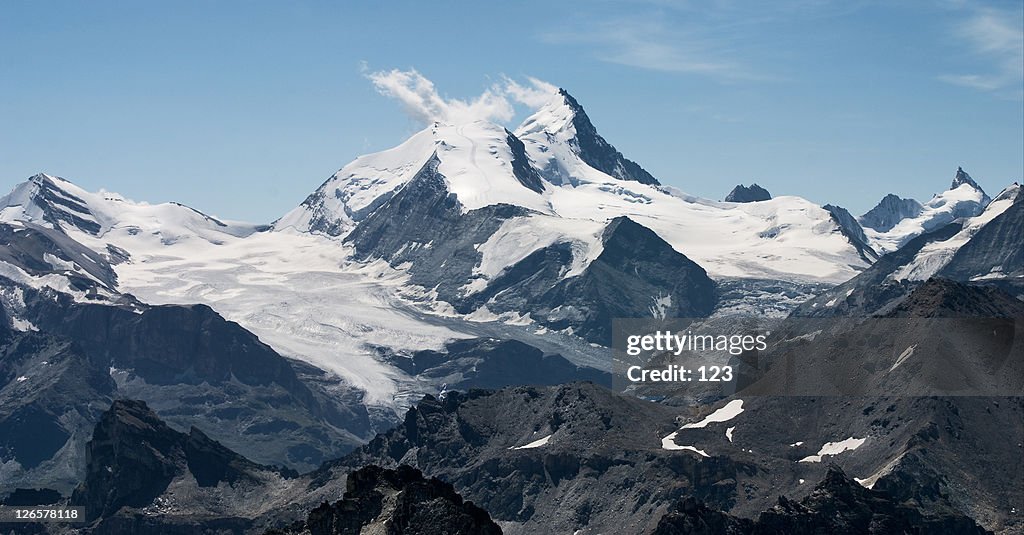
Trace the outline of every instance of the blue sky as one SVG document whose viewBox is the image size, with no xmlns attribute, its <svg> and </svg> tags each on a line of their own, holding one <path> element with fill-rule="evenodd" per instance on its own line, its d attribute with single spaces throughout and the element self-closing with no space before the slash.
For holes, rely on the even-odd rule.
<svg viewBox="0 0 1024 535">
<path fill-rule="evenodd" d="M 38 171 L 63 176 L 90 190 L 106 189 L 149 202 L 176 200 L 225 218 L 271 221 L 295 205 L 332 173 L 358 155 L 392 147 L 421 127 L 419 117 L 368 79 L 373 72 L 414 69 L 432 81 L 440 99 L 471 102 L 489 89 L 500 98 L 505 76 L 523 84 L 531 76 L 565 88 L 581 102 L 603 136 L 665 183 L 708 198 L 722 198 L 735 183 L 757 182 L 776 194 L 798 194 L 820 203 L 835 202 L 861 214 L 887 192 L 924 199 L 946 187 L 960 164 L 992 194 L 1024 174 L 1024 4 L 1020 2 L 837 2 L 786 0 L 771 3 L 726 1 L 450 2 L 105 2 L 7 1 L 0 3 L 0 189 L 6 190 Z M 517 103 L 515 117 L 502 117 L 512 127 L 529 111 Z"/>
</svg>

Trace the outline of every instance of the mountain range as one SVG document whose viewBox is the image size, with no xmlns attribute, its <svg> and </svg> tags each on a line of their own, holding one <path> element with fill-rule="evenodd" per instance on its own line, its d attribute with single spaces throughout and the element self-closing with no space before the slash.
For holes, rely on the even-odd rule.
<svg viewBox="0 0 1024 535">
<path fill-rule="evenodd" d="M 916 523 L 970 534 L 980 527 L 1009 534 L 1020 527 L 1018 472 L 993 474 L 983 462 L 1010 462 L 1019 442 L 1020 397 L 960 398 L 946 391 L 921 398 L 910 364 L 896 373 L 888 357 L 847 345 L 864 337 L 896 346 L 926 330 L 892 333 L 867 320 L 912 317 L 1021 318 L 1024 295 L 1024 199 L 1016 182 L 991 197 L 961 168 L 949 188 L 923 203 L 889 194 L 865 214 L 740 184 L 722 201 L 697 198 L 661 182 L 605 140 L 575 97 L 562 89 L 514 130 L 486 121 L 430 124 L 393 149 L 360 157 L 337 171 L 291 211 L 271 223 L 229 222 L 177 203 L 149 204 L 104 191 L 89 192 L 62 178 L 36 174 L 0 200 L 0 496 L 58 495 L 86 506 L 97 533 L 208 530 L 344 533 L 406 514 L 391 496 L 418 497 L 439 515 L 470 530 L 671 533 L 714 522 L 740 533 L 768 533 L 757 526 L 828 525 L 822 512 L 843 499 L 896 527 Z M 696 325 L 738 327 L 738 317 L 770 318 L 792 337 L 771 349 L 815 356 L 803 370 L 813 375 L 845 358 L 867 371 L 850 375 L 883 383 L 892 399 L 832 397 L 818 393 L 744 399 L 741 392 L 614 392 L 614 318 L 693 318 Z M 679 428 L 738 400 L 745 413 L 729 431 Z M 1020 392 L 1021 346 L 1012 344 L 998 392 Z M 784 368 L 762 359 L 755 386 L 774 391 Z M 799 460 L 817 455 L 843 459 L 841 469 Z M 855 319 L 814 333 L 807 320 Z M 377 512 L 358 521 L 344 515 L 368 508 Z M 982 381 L 996 372 L 982 367 L 972 377 Z M 954 352 L 950 364 L 976 361 Z M 153 446 L 143 452 L 126 435 Z"/>
</svg>

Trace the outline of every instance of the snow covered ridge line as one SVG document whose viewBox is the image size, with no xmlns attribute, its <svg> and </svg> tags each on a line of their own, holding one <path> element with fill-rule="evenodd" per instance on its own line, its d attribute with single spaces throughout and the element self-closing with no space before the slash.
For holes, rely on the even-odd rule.
<svg viewBox="0 0 1024 535">
<path fill-rule="evenodd" d="M 748 277 L 836 283 L 848 279 L 868 265 L 872 257 L 861 252 L 869 246 L 851 243 L 849 236 L 862 236 L 860 229 L 845 230 L 857 221 L 840 222 L 832 212 L 798 197 L 781 197 L 753 203 L 720 202 L 697 198 L 664 186 L 601 137 L 580 104 L 561 89 L 549 101 L 512 132 L 499 125 L 480 120 L 460 125 L 435 122 L 393 149 L 360 157 L 334 174 L 297 207 L 274 223 L 274 229 L 319 233 L 349 240 L 379 214 L 388 211 L 394 220 L 426 197 L 410 194 L 428 173 L 438 178 L 429 186 L 443 192 L 454 213 L 443 223 L 452 227 L 454 218 L 473 218 L 483 208 L 497 214 L 496 206 L 516 207 L 523 211 L 496 230 L 479 235 L 477 271 L 463 283 L 462 294 L 479 292 L 498 275 L 495 268 L 558 244 L 572 248 L 573 265 L 567 275 L 578 275 L 600 252 L 600 226 L 622 215 L 656 232 L 674 248 L 717 277 Z M 444 247 L 432 236 L 425 240 L 407 227 L 387 231 L 410 248 Z M 401 259 L 381 256 L 394 266 L 416 261 L 403 254 Z M 431 222 L 417 221 L 420 228 Z M 500 252 L 490 245 L 500 243 Z"/>
<path fill-rule="evenodd" d="M 876 207 L 858 218 L 869 243 L 880 253 L 887 253 L 898 249 L 915 237 L 937 229 L 961 218 L 979 216 L 991 202 L 990 196 L 959 166 L 949 189 L 936 194 L 925 203 L 920 203 L 913 199 L 903 199 L 891 194 L 883 198 Z"/>
<path fill-rule="evenodd" d="M 147 236 L 167 244 L 183 239 L 201 238 L 211 242 L 230 237 L 245 237 L 268 226 L 221 220 L 176 202 L 153 204 L 132 201 L 116 193 L 102 191 L 95 193 L 86 191 L 65 179 L 44 174 L 37 174 L 15 188 L 0 200 L 0 222 L 15 222 L 32 223 L 43 227 L 60 231 L 81 242 L 80 237 L 111 240 L 111 234 L 129 234 L 133 236 Z"/>
<path fill-rule="evenodd" d="M 984 209 L 974 216 L 961 218 L 961 230 L 948 239 L 934 241 L 926 245 L 915 255 L 914 259 L 890 275 L 891 280 L 924 281 L 942 271 L 953 259 L 957 252 L 985 227 L 1011 209 L 1020 210 L 1019 205 L 1024 199 L 1020 194 L 1021 187 L 1015 184 L 1005 189 L 986 205 Z M 998 279 L 1002 266 L 992 264 L 989 274 Z"/>
<path fill-rule="evenodd" d="M 572 250 L 572 265 L 565 276 L 577 276 L 600 254 L 601 244 L 594 227 L 622 215 L 656 232 L 660 237 L 717 278 L 726 277 L 833 283 L 847 280 L 872 263 L 887 244 L 909 234 L 901 228 L 893 234 L 868 233 L 843 207 L 829 205 L 822 208 L 797 197 L 781 197 L 746 203 L 718 202 L 697 198 L 662 185 L 644 172 L 625 172 L 633 165 L 600 136 L 578 102 L 562 89 L 512 133 L 498 125 L 480 121 L 462 125 L 435 123 L 394 149 L 358 158 L 333 176 L 298 207 L 275 223 L 275 227 L 339 236 L 347 240 L 376 213 L 390 211 L 399 218 L 397 205 L 410 207 L 409 193 L 429 163 L 438 180 L 436 187 L 447 194 L 461 217 L 471 218 L 482 209 L 508 204 L 525 210 L 473 243 L 480 256 L 474 269 L 457 293 L 463 296 L 482 292 L 507 267 L 540 251 L 562 245 Z M 968 177 L 954 184 L 955 193 L 934 202 L 936 213 L 955 213 L 939 206 L 962 192 L 966 199 L 977 185 Z M 439 247 L 435 236 L 425 239 L 399 236 L 409 249 Z M 404 249 L 399 258 L 369 250 L 395 266 L 417 263 Z M 441 299 L 452 301 L 442 290 Z"/>
</svg>

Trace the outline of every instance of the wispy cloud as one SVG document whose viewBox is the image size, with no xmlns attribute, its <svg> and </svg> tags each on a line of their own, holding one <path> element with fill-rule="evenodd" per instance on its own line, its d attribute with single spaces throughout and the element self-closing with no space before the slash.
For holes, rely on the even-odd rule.
<svg viewBox="0 0 1024 535">
<path fill-rule="evenodd" d="M 956 29 L 955 35 L 968 46 L 972 54 L 981 60 L 984 64 L 980 72 L 943 75 L 939 77 L 941 81 L 980 90 L 994 92 L 1012 91 L 1019 98 L 1024 90 L 1024 11 L 1017 9 L 1000 10 L 992 7 L 977 8 L 967 21 Z"/>
<path fill-rule="evenodd" d="M 411 118 L 422 123 L 437 121 L 456 124 L 480 120 L 507 122 L 515 116 L 515 102 L 533 109 L 538 108 L 550 100 L 557 90 L 556 86 L 537 78 L 527 77 L 527 84 L 521 84 L 506 76 L 501 76 L 501 82 L 493 84 L 476 97 L 468 100 L 444 97 L 437 90 L 433 82 L 414 69 L 405 70 L 394 69 L 390 70 L 363 73 L 382 95 L 392 98 L 400 102 Z"/>
<path fill-rule="evenodd" d="M 724 44 L 719 40 L 693 32 L 670 31 L 662 23 L 637 20 L 617 20 L 613 22 L 598 23 L 580 32 L 549 32 L 541 36 L 545 41 L 558 44 L 580 44 L 594 47 L 594 56 L 601 61 L 655 71 L 706 75 L 721 79 L 751 78 L 758 77 L 751 68 L 727 57 Z"/>
<path fill-rule="evenodd" d="M 558 87 L 545 81 L 532 77 L 527 77 L 528 85 L 522 85 L 503 75 L 503 87 L 505 94 L 515 101 L 533 109 L 539 108 L 551 100 L 552 96 L 558 91 Z"/>
<path fill-rule="evenodd" d="M 757 36 L 775 31 L 779 22 L 802 21 L 808 25 L 823 19 L 841 17 L 861 10 L 869 0 L 848 0 L 844 2 L 825 0 L 778 0 L 771 2 L 737 2 L 733 0 L 630 0 L 624 14 L 623 0 L 592 1 L 586 14 L 539 35 L 542 40 L 554 44 L 577 44 L 589 48 L 588 53 L 598 60 L 653 71 L 701 76 L 725 82 L 739 80 L 775 80 L 785 77 L 764 62 L 765 43 Z"/>
</svg>

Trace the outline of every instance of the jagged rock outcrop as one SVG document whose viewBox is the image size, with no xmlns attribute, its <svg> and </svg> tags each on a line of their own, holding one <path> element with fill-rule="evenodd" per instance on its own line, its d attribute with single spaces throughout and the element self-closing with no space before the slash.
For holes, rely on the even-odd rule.
<svg viewBox="0 0 1024 535">
<path fill-rule="evenodd" d="M 893 194 L 888 194 L 880 200 L 878 204 L 859 218 L 858 220 L 862 226 L 881 232 L 887 232 L 903 219 L 917 217 L 924 207 L 916 200 L 909 198 L 904 199 Z"/>
<path fill-rule="evenodd" d="M 105 295 L 96 292 L 97 287 L 106 290 L 105 294 L 109 294 L 117 285 L 117 275 L 106 258 L 73 240 L 61 232 L 29 223 L 15 225 L 0 223 L 0 262 L 5 262 L 20 268 L 30 275 L 36 276 L 57 273 L 67 277 L 70 286 L 78 291 L 88 292 L 94 297 L 102 299 Z"/>
<path fill-rule="evenodd" d="M 365 533 L 378 533 L 390 535 L 430 535 L 440 533 L 455 535 L 499 535 L 503 532 L 491 519 L 487 512 L 470 502 L 464 501 L 451 485 L 435 478 L 426 479 L 420 471 L 403 464 L 392 470 L 371 465 L 348 474 L 346 491 L 342 500 L 330 504 L 324 503 L 310 512 L 304 526 L 310 535 L 359 535 Z"/>
<path fill-rule="evenodd" d="M 1012 204 L 994 219 L 983 226 L 961 247 L 938 273 L 941 276 L 962 280 L 976 280 L 987 281 L 1006 280 L 1011 282 L 1015 279 L 1019 282 L 1024 275 L 1024 195 L 1019 194 L 1020 186 L 1010 188 L 994 200 L 1012 199 Z"/>
<path fill-rule="evenodd" d="M 0 496 L 19 487 L 45 486 L 67 493 L 80 479 L 85 467 L 84 445 L 101 413 L 110 403 L 116 391 L 116 385 L 110 376 L 104 362 L 89 355 L 78 345 L 64 338 L 30 330 L 21 332 L 7 328 L 6 321 L 0 321 L 4 326 L 0 341 L 0 475 Z M 0 315 L 7 316 L 12 313 L 5 307 L 0 307 Z"/>
<path fill-rule="evenodd" d="M 951 183 L 950 190 L 955 189 L 965 184 L 978 191 L 984 193 L 984 191 L 979 184 L 973 180 L 974 179 L 959 166 Z M 983 206 L 989 203 L 989 197 L 985 194 L 981 203 Z"/>
<path fill-rule="evenodd" d="M 852 215 L 843 207 L 827 204 L 822 207 L 831 214 L 832 219 L 839 228 L 840 231 L 857 250 L 862 259 L 870 263 L 875 262 L 879 256 L 877 252 L 870 246 L 869 241 L 862 227 Z"/>
<path fill-rule="evenodd" d="M 187 434 L 172 430 L 142 401 L 116 400 L 100 420 L 87 447 L 87 473 L 84 481 L 72 494 L 71 503 L 85 507 L 88 520 L 112 516 L 124 507 L 142 508 L 150 505 L 166 491 L 171 482 L 187 473 L 199 487 L 215 487 L 222 482 L 231 485 L 242 483 L 260 484 L 268 472 L 293 477 L 298 474 L 254 463 L 215 442 L 194 426 Z"/>
<path fill-rule="evenodd" d="M 756 520 L 737 518 L 709 508 L 691 498 L 684 500 L 662 518 L 652 535 L 764 535 L 771 534 L 806 535 L 825 533 L 840 533 L 852 535 L 885 535 L 897 533 L 910 533 L 942 535 L 983 535 L 990 533 L 979 526 L 969 517 L 951 510 L 935 514 L 924 514 L 911 503 L 902 503 L 888 493 L 865 488 L 850 478 L 838 467 L 832 466 L 811 494 L 798 501 L 780 497 L 777 505 L 759 515 Z"/>
<path fill-rule="evenodd" d="M 746 186 L 742 184 L 737 185 L 725 198 L 724 201 L 729 202 L 745 203 L 763 201 L 772 199 L 771 195 L 767 190 L 755 183 L 750 186 Z"/>
<path fill-rule="evenodd" d="M 997 287 L 973 285 L 943 278 L 932 278 L 919 286 L 884 317 L 953 318 L 1024 318 L 1024 303 Z"/>
<path fill-rule="evenodd" d="M 555 387 L 515 387 L 493 392 L 473 390 L 466 393 L 452 392 L 440 399 L 428 397 L 407 413 L 404 423 L 388 433 L 379 435 L 366 446 L 313 474 L 314 480 L 330 481 L 342 472 L 370 464 L 393 467 L 404 463 L 452 483 L 461 495 L 485 509 L 507 532 L 522 533 L 550 532 L 559 533 L 585 529 L 597 532 L 643 532 L 652 528 L 665 504 L 690 492 L 723 507 L 734 501 L 739 474 L 755 472 L 749 464 L 718 456 L 704 458 L 692 452 L 664 450 L 661 439 L 676 429 L 676 409 L 618 394 L 589 383 L 574 383 Z M 616 489 L 613 495 L 596 489 Z"/>
<path fill-rule="evenodd" d="M 444 177 L 438 172 L 440 162 L 435 154 L 403 188 L 359 223 L 344 239 L 354 246 L 358 257 L 362 259 L 383 258 L 394 266 L 408 264 L 412 283 L 436 290 L 440 298 L 451 301 L 457 301 L 481 256 L 476 247 L 485 242 L 506 220 L 527 214 L 527 209 L 506 204 L 494 205 L 463 213 L 457 197 L 448 192 Z"/>
</svg>

